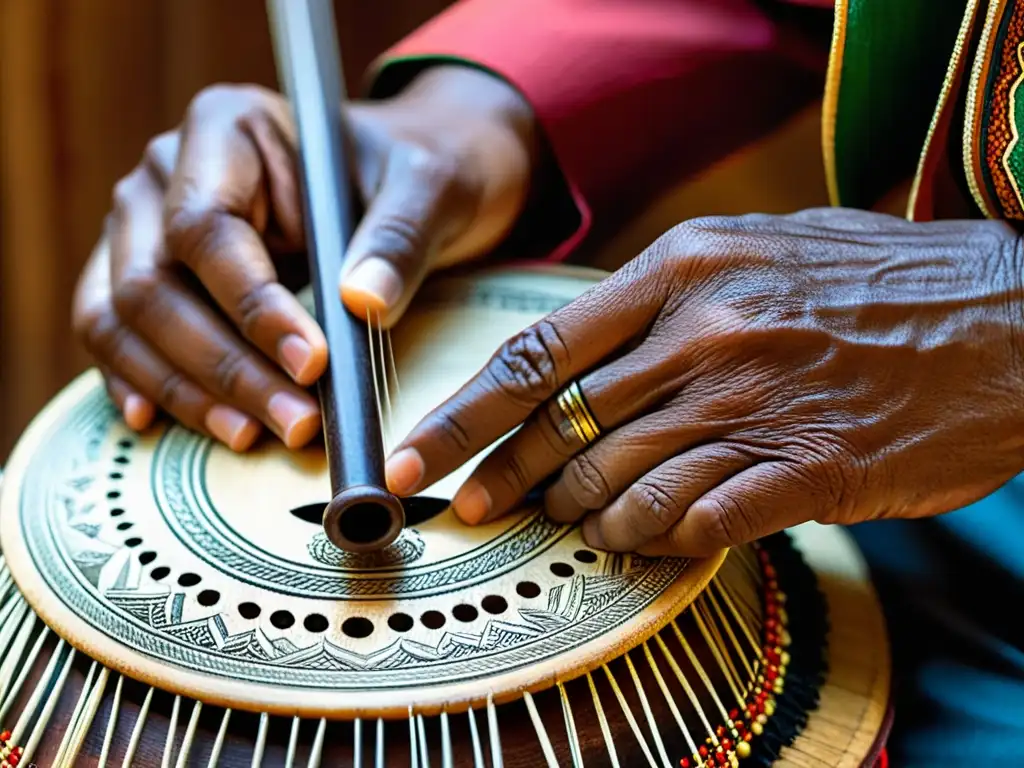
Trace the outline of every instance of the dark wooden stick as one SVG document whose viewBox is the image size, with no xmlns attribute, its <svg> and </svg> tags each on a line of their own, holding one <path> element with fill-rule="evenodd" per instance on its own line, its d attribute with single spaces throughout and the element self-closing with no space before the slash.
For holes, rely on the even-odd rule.
<svg viewBox="0 0 1024 768">
<path fill-rule="evenodd" d="M 341 109 L 345 96 L 332 0 L 268 0 L 279 78 L 292 103 L 298 133 L 306 238 L 317 318 L 327 336 L 330 366 L 318 383 L 333 496 L 323 515 L 324 532 L 337 547 L 354 552 L 373 551 L 393 542 L 405 524 L 401 501 L 386 490 L 381 427 L 371 364 L 371 350 L 366 321 L 351 314 L 340 300 L 338 285 L 345 253 L 355 226 L 355 212 Z"/>
</svg>

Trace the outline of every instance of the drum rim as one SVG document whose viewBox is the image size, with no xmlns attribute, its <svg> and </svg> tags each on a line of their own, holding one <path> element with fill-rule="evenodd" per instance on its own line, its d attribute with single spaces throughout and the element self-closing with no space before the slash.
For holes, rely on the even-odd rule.
<svg viewBox="0 0 1024 768">
<path fill-rule="evenodd" d="M 174 665 L 166 672 L 167 663 L 130 648 L 104 634 L 82 618 L 69 612 L 36 570 L 27 551 L 17 515 L 24 475 L 41 444 L 71 404 L 101 384 L 99 370 L 90 369 L 75 378 L 37 414 L 19 439 L 11 455 L 0 488 L 0 544 L 17 587 L 41 620 L 78 650 L 115 671 L 174 694 L 190 697 L 211 705 L 279 715 L 349 719 L 361 717 L 405 718 L 411 712 L 427 715 L 443 712 L 457 713 L 492 702 L 496 705 L 520 698 L 524 692 L 540 692 L 593 671 L 658 633 L 705 588 L 726 557 L 726 550 L 706 559 L 691 559 L 678 583 L 657 598 L 642 615 L 599 637 L 595 654 L 559 655 L 538 664 L 502 673 L 488 679 L 488 690 L 479 690 L 480 681 L 445 684 L 434 688 L 397 691 L 336 692 L 242 684 L 237 681 Z M 455 274 L 440 280 L 464 283 L 533 273 L 596 281 L 609 273 L 596 269 L 559 264 L 493 266 L 464 275 Z"/>
</svg>

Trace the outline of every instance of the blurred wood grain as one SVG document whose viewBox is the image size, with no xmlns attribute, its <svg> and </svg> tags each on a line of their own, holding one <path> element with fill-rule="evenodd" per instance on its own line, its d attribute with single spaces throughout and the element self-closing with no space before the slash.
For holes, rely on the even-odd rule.
<svg viewBox="0 0 1024 768">
<path fill-rule="evenodd" d="M 219 82 L 252 82 L 274 86 L 276 81 L 264 3 L 251 0 L 0 0 L 0 465 L 27 423 L 64 384 L 90 364 L 69 332 L 71 295 L 77 276 L 97 238 L 114 183 L 133 168 L 150 137 L 175 125 L 192 96 L 206 85 Z M 451 2 L 444 0 L 334 0 L 349 92 L 356 93 L 366 67 L 382 51 Z"/>
</svg>

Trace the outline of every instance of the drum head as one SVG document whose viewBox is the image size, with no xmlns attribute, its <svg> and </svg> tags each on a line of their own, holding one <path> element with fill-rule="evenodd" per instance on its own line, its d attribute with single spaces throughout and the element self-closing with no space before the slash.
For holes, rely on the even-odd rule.
<svg viewBox="0 0 1024 768">
<path fill-rule="evenodd" d="M 700 561 L 611 555 L 588 549 L 577 528 L 555 525 L 534 507 L 477 528 L 464 527 L 444 504 L 421 503 L 397 542 L 378 554 L 356 556 L 334 549 L 318 522 L 331 490 L 321 445 L 291 454 L 270 438 L 242 456 L 168 422 L 140 436 L 128 431 L 108 400 L 98 373 L 89 372 L 72 384 L 32 424 L 12 456 L 0 496 L 0 541 L 17 584 L 38 614 L 71 644 L 113 669 L 163 689 L 227 707 L 310 717 L 405 716 L 410 712 L 458 711 L 492 698 L 498 703 L 589 671 L 652 635 L 703 589 L 725 556 Z M 389 446 L 482 366 L 504 339 L 577 296 L 601 275 L 592 272 L 561 268 L 505 270 L 433 282 L 387 343 L 379 338 L 381 366 L 396 360 L 398 375 L 380 389 Z M 471 466 L 424 492 L 427 497 L 448 500 Z"/>
</svg>

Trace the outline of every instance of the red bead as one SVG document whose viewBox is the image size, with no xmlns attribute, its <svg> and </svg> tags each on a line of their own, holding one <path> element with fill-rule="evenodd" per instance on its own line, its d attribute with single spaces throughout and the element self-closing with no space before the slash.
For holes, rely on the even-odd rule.
<svg viewBox="0 0 1024 768">
<path fill-rule="evenodd" d="M 739 713 L 738 709 L 734 708 L 729 711 L 729 717 L 731 720 L 735 720 L 739 717 Z"/>
<path fill-rule="evenodd" d="M 766 564 L 763 569 L 765 576 L 769 579 L 774 580 L 776 576 L 776 572 L 774 568 L 771 564 Z"/>
<path fill-rule="evenodd" d="M 683 768 L 689 768 L 690 764 L 690 760 L 685 757 L 680 760 L 680 767 Z"/>
<path fill-rule="evenodd" d="M 748 732 L 743 735 L 743 737 L 744 741 L 749 742 L 752 740 L 752 732 Z"/>
<path fill-rule="evenodd" d="M 18 755 L 13 753 L 8 756 L 7 761 L 12 767 L 17 766 L 20 759 Z"/>
<path fill-rule="evenodd" d="M 775 603 L 770 602 L 766 604 L 766 613 L 770 616 L 777 616 L 777 607 Z"/>
<path fill-rule="evenodd" d="M 16 753 L 19 757 L 23 754 L 23 747 L 19 746 L 14 749 L 15 754 Z"/>
<path fill-rule="evenodd" d="M 778 590 L 778 584 L 776 580 L 772 580 L 767 583 L 767 589 L 773 591 L 773 592 Z"/>
<path fill-rule="evenodd" d="M 722 740 L 722 747 L 726 750 L 730 750 L 732 746 L 732 742 L 730 739 L 726 738 Z"/>
<path fill-rule="evenodd" d="M 759 560 L 763 563 L 768 562 L 769 558 L 767 551 L 759 548 L 758 553 Z"/>
<path fill-rule="evenodd" d="M 726 761 L 725 754 L 721 752 L 717 752 L 715 757 L 719 765 L 724 765 Z"/>
<path fill-rule="evenodd" d="M 9 730 L 5 730 L 2 732 L 0 732 L 0 741 L 6 741 L 10 740 L 11 736 L 11 732 Z"/>
<path fill-rule="evenodd" d="M 716 728 L 716 732 L 715 730 L 716 735 L 719 739 L 723 737 L 725 732 L 725 730 L 724 726 L 720 725 Z"/>
<path fill-rule="evenodd" d="M 707 747 L 703 745 L 702 745 L 698 748 L 698 752 L 701 757 L 707 757 L 708 753 Z"/>
<path fill-rule="evenodd" d="M 778 645 L 778 636 L 774 631 L 770 631 L 766 633 L 765 639 L 766 645 L 774 647 Z"/>
</svg>

